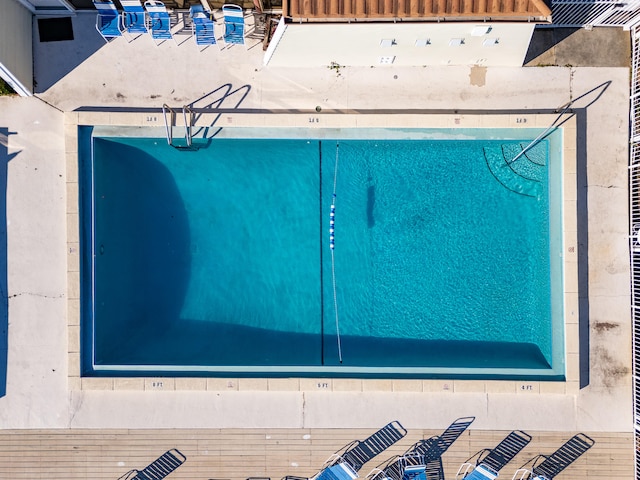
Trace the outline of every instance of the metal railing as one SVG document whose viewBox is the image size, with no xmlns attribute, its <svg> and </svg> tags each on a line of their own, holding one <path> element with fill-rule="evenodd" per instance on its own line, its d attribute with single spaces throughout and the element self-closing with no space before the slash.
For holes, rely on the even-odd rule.
<svg viewBox="0 0 640 480">
<path fill-rule="evenodd" d="M 593 1 L 577 0 L 557 0 L 552 2 L 552 27 L 580 27 L 609 26 L 622 27 L 629 30 L 640 22 L 640 0 L 617 1 L 613 0 L 597 0 Z"/>
<path fill-rule="evenodd" d="M 640 27 L 634 26 L 632 30 L 632 70 L 630 96 L 630 132 L 631 138 L 629 162 L 629 196 L 630 234 L 629 238 L 631 273 L 631 299 L 633 334 L 633 373 L 634 407 L 635 455 L 635 478 L 640 480 L 640 456 L 638 449 L 640 442 L 640 306 L 640 101 L 640 34 Z"/>
<path fill-rule="evenodd" d="M 163 103 L 162 109 L 164 120 L 167 141 L 169 145 L 178 148 L 186 148 L 174 144 L 173 139 L 173 128 L 176 122 L 176 113 L 174 109 Z M 186 105 L 182 107 L 182 111 L 185 129 L 185 135 L 186 147 L 187 149 L 192 148 L 193 111 L 190 107 Z"/>
</svg>

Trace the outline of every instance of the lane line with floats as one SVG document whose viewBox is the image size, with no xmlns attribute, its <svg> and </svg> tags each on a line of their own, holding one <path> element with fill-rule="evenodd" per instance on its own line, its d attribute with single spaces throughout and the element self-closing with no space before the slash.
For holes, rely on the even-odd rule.
<svg viewBox="0 0 640 480">
<path fill-rule="evenodd" d="M 337 344 L 339 361 L 341 364 L 343 360 L 342 357 L 341 341 L 339 325 L 339 319 L 337 299 L 336 288 L 335 261 L 335 216 L 336 194 L 337 179 L 339 155 L 339 141 L 336 144 L 336 157 L 335 162 L 332 201 L 330 208 L 329 235 L 329 243 L 331 254 L 332 280 L 335 318 Z"/>
</svg>

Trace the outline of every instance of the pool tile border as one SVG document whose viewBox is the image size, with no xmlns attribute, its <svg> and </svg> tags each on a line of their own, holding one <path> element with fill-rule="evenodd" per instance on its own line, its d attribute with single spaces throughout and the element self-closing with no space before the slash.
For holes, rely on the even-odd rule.
<svg viewBox="0 0 640 480">
<path fill-rule="evenodd" d="M 78 152 L 78 126 L 86 125 L 164 127 L 162 113 L 81 111 L 65 113 L 64 122 L 66 164 L 67 226 L 67 320 L 68 342 L 68 382 L 70 390 L 137 390 L 224 391 L 318 391 L 351 392 L 479 393 L 536 395 L 543 394 L 577 394 L 579 390 L 578 260 L 577 227 L 577 132 L 575 115 L 562 123 L 563 141 L 563 223 L 565 348 L 566 382 L 494 380 L 443 380 L 292 378 L 174 378 L 167 377 L 113 378 L 80 377 L 80 282 Z M 206 113 L 199 115 L 195 126 L 294 128 L 362 128 L 366 127 L 395 128 L 547 128 L 558 114 L 516 113 L 451 113 L 341 114 L 309 112 L 296 114 L 274 113 Z"/>
</svg>

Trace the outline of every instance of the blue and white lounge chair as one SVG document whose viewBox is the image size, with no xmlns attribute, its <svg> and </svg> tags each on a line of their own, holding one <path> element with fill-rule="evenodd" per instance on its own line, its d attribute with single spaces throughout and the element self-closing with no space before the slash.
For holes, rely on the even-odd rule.
<svg viewBox="0 0 640 480">
<path fill-rule="evenodd" d="M 217 45 L 214 28 L 214 22 L 205 11 L 202 5 L 190 6 L 190 16 L 192 20 L 192 32 L 197 45 L 205 48 L 210 45 Z"/>
<path fill-rule="evenodd" d="M 122 33 L 126 33 L 130 35 L 139 35 L 147 32 L 145 20 L 145 11 L 139 0 L 121 0 L 121 4 L 124 10 L 122 15 L 121 28 Z"/>
<path fill-rule="evenodd" d="M 358 472 L 370 460 L 404 437 L 407 433 L 406 429 L 397 421 L 393 421 L 362 441 L 356 440 L 347 444 L 329 457 L 317 474 L 310 478 L 287 475 L 281 480 L 355 480 L 360 478 Z"/>
<path fill-rule="evenodd" d="M 550 455 L 539 455 L 535 457 L 528 462 L 515 473 L 512 480 L 552 480 L 574 462 L 595 444 L 594 440 L 582 432 L 572 437 L 554 452 Z"/>
<path fill-rule="evenodd" d="M 355 480 L 359 478 L 358 474 L 348 463 L 344 462 L 342 463 L 338 463 L 326 468 L 320 472 L 318 476 L 313 480 Z"/>
<path fill-rule="evenodd" d="M 396 455 L 372 470 L 367 476 L 366 480 L 445 480 L 442 456 L 448 449 L 466 430 L 476 417 L 464 417 L 456 419 L 441 435 L 431 437 L 425 440 L 421 440 L 413 445 L 401 455 Z"/>
<path fill-rule="evenodd" d="M 96 25 L 96 29 L 104 39 L 108 42 L 113 38 L 121 36 L 120 25 L 120 15 L 114 4 L 111 0 L 94 0 L 93 3 L 97 10 Z"/>
<path fill-rule="evenodd" d="M 532 437 L 525 432 L 521 431 L 512 431 L 509 435 L 502 440 L 495 448 L 482 450 L 468 460 L 461 466 L 456 475 L 456 479 L 477 480 L 493 480 L 498 477 L 500 470 L 508 463 L 530 442 Z M 475 458 L 475 462 L 471 461 Z"/>
<path fill-rule="evenodd" d="M 172 449 L 163 454 L 142 470 L 131 470 L 117 480 L 162 480 L 186 461 L 186 456 L 176 449 Z"/>
<path fill-rule="evenodd" d="M 171 30 L 171 26 L 170 17 L 164 4 L 160 1 L 149 0 L 145 2 L 144 7 L 147 13 L 147 29 L 151 35 L 155 43 L 158 44 L 166 40 L 174 39 Z"/>
<path fill-rule="evenodd" d="M 353 471 L 357 472 L 361 469 L 363 465 L 401 439 L 407 434 L 406 429 L 397 421 L 393 421 L 382 428 L 364 440 L 360 441 L 356 440 L 348 444 L 330 457 L 325 463 L 323 469 L 335 465 L 344 463 L 348 464 Z"/>
<path fill-rule="evenodd" d="M 442 456 L 448 449 L 466 430 L 475 419 L 475 417 L 463 417 L 455 420 L 441 435 L 424 440 L 417 443 L 409 450 L 405 454 L 405 464 L 407 467 L 411 465 L 425 465 L 425 475 L 427 480 L 444 480 L 444 473 L 443 469 Z"/>
<path fill-rule="evenodd" d="M 244 35 L 245 31 L 245 27 L 243 10 L 241 6 L 230 4 L 224 4 L 222 7 L 225 28 L 223 37 L 226 44 L 240 44 L 245 45 L 245 39 Z"/>
</svg>

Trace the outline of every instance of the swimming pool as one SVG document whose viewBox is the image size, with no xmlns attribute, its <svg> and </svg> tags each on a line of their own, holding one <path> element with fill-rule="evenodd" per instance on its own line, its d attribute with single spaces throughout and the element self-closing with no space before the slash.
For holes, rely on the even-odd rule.
<svg viewBox="0 0 640 480">
<path fill-rule="evenodd" d="M 82 375 L 208 375 L 535 378 L 562 379 L 564 374 L 562 291 L 561 138 L 553 133 L 514 162 L 510 160 L 541 132 L 535 129 L 501 130 L 334 130 L 294 131 L 226 129 L 197 151 L 179 151 L 137 129 L 125 137 L 106 129 L 84 129 L 85 155 L 81 154 L 82 270 Z M 331 203 L 335 203 L 335 250 L 330 249 Z"/>
</svg>

